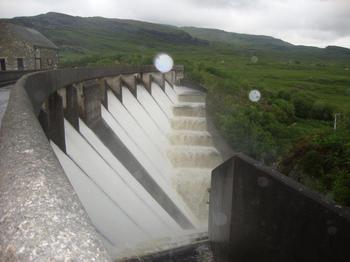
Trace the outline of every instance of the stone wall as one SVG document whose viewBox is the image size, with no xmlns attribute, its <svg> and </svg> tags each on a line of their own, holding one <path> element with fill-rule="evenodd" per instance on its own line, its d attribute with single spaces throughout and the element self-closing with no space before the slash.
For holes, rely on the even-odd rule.
<svg viewBox="0 0 350 262">
<path fill-rule="evenodd" d="M 40 49 L 41 67 L 42 70 L 53 69 L 57 68 L 59 60 L 58 53 L 58 51 L 54 49 L 42 48 L 38 48 Z"/>
<path fill-rule="evenodd" d="M 35 66 L 34 59 L 34 47 L 28 43 L 21 41 L 13 39 L 12 41 L 6 42 L 1 41 L 0 44 L 0 58 L 4 58 L 6 62 L 6 71 L 14 70 L 18 70 L 17 65 L 17 58 L 23 58 L 24 62 L 24 70 L 34 70 Z"/>
<path fill-rule="evenodd" d="M 4 41 L 0 41 L 0 59 L 3 58 L 6 62 L 6 71 L 18 70 L 17 62 L 17 58 L 23 58 L 23 62 L 24 66 L 23 70 L 38 70 L 42 69 L 44 70 L 57 68 L 58 64 L 58 50 L 49 48 L 35 47 L 30 43 L 16 39 L 9 38 Z M 35 64 L 35 60 L 36 54 L 40 57 L 41 61 L 41 68 L 36 68 Z M 36 49 L 40 49 L 39 53 Z"/>
</svg>

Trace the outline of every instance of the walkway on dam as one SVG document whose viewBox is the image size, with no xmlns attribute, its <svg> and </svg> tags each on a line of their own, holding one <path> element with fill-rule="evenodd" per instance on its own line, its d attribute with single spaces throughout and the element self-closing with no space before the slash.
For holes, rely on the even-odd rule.
<svg viewBox="0 0 350 262">
<path fill-rule="evenodd" d="M 9 97 L 11 87 L 13 86 L 11 85 L 9 86 L 1 87 L 0 90 L 0 128 L 1 126 L 1 122 L 6 110 Z"/>
</svg>

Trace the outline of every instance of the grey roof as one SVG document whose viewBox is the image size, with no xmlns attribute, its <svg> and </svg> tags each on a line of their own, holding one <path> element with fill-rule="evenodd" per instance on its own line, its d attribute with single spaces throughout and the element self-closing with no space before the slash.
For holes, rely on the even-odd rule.
<svg viewBox="0 0 350 262">
<path fill-rule="evenodd" d="M 12 35 L 12 37 L 17 38 L 24 41 L 29 43 L 35 46 L 54 49 L 58 49 L 58 47 L 52 42 L 39 32 L 37 30 L 30 28 L 17 25 L 9 23 L 1 22 L 0 23 L 0 35 Z"/>
</svg>

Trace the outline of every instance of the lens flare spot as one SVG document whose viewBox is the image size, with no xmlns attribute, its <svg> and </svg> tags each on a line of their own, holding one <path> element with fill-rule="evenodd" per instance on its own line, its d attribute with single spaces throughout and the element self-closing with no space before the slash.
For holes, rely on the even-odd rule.
<svg viewBox="0 0 350 262">
<path fill-rule="evenodd" d="M 224 213 L 220 212 L 218 212 L 218 213 L 214 215 L 214 223 L 218 226 L 222 226 L 226 224 L 227 222 L 227 217 Z"/>
<path fill-rule="evenodd" d="M 261 99 L 261 95 L 260 91 L 256 90 L 251 90 L 249 93 L 249 99 L 253 102 L 257 102 Z"/>
<path fill-rule="evenodd" d="M 172 57 L 167 54 L 163 53 L 159 54 L 154 58 L 154 65 L 157 69 L 158 70 L 163 73 L 167 73 L 168 72 L 173 68 L 174 62 L 172 58 Z"/>
<path fill-rule="evenodd" d="M 256 64 L 258 61 L 258 57 L 256 56 L 252 56 L 251 58 L 251 62 L 254 64 Z"/>
</svg>

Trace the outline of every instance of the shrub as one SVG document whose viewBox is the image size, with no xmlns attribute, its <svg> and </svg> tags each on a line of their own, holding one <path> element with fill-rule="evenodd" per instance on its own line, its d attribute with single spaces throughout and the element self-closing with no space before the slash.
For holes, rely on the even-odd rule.
<svg viewBox="0 0 350 262">
<path fill-rule="evenodd" d="M 289 100 L 287 101 L 291 100 L 291 96 L 290 92 L 284 90 L 280 90 L 282 91 L 279 91 L 277 96 L 279 96 L 277 97 L 285 100 Z"/>
<path fill-rule="evenodd" d="M 308 118 L 314 102 L 313 100 L 305 96 L 302 96 L 300 95 L 293 98 L 293 102 L 295 109 L 295 114 L 297 117 L 304 118 Z"/>
<path fill-rule="evenodd" d="M 350 173 L 343 172 L 343 173 L 338 174 L 334 183 L 333 192 L 334 196 L 334 200 L 341 204 L 346 206 L 350 206 Z"/>
<path fill-rule="evenodd" d="M 310 117 L 314 119 L 323 120 L 329 121 L 333 119 L 334 110 L 332 106 L 323 102 L 315 102 L 312 107 L 310 113 Z"/>
</svg>

